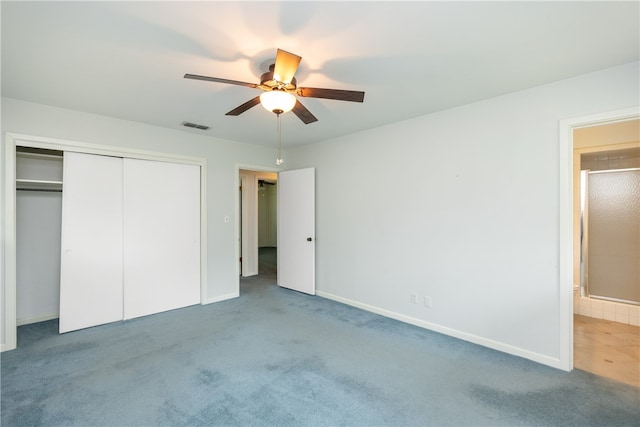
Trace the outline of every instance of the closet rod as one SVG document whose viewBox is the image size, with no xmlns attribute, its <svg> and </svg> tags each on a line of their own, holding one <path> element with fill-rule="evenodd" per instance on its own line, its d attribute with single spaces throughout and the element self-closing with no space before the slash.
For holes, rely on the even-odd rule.
<svg viewBox="0 0 640 427">
<path fill-rule="evenodd" d="M 28 188 L 16 188 L 16 191 L 28 191 L 47 192 L 62 192 L 62 189 L 48 189 Z"/>
</svg>

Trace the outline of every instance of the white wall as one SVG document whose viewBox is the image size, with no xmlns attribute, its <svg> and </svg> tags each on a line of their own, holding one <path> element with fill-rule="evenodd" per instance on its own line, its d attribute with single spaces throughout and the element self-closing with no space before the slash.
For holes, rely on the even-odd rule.
<svg viewBox="0 0 640 427">
<path fill-rule="evenodd" d="M 557 367 L 562 348 L 560 328 L 559 231 L 559 120 L 639 105 L 638 62 L 433 114 L 288 151 L 288 168 L 316 167 L 316 186 L 317 288 L 319 294 Z M 424 307 L 424 296 L 431 297 L 432 307 Z M 409 300 L 412 293 L 417 295 L 416 305 Z"/>
<path fill-rule="evenodd" d="M 6 98 L 2 98 L 2 145 L 0 149 L 2 156 L 0 179 L 4 180 L 5 170 L 4 154 L 5 150 L 4 143 L 5 133 L 9 132 L 119 147 L 123 147 L 188 156 L 207 158 L 207 190 L 208 242 L 207 261 L 208 297 L 210 301 L 232 297 L 238 294 L 238 267 L 236 249 L 236 227 L 234 221 L 236 209 L 238 181 L 237 164 L 241 163 L 269 167 L 273 166 L 273 148 L 237 143 L 191 133 L 150 126 L 132 122 Z M 2 294 L 4 300 L 4 274 L 2 274 Z M 4 182 L 2 182 L 2 201 L 4 205 Z M 233 219 L 228 223 L 224 222 L 225 215 Z M 3 223 L 3 242 L 5 232 Z"/>
</svg>

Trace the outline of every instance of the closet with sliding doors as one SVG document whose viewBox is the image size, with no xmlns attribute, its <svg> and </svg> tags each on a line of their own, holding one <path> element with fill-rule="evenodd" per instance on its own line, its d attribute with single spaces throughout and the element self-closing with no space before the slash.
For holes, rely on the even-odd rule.
<svg viewBox="0 0 640 427">
<path fill-rule="evenodd" d="M 30 153 L 19 150 L 16 155 L 17 239 L 17 277 L 18 321 L 22 318 L 44 319 L 58 316 L 47 312 L 58 306 L 60 333 L 161 312 L 200 303 L 200 167 L 196 165 L 70 152 L 50 153 Z M 58 240 L 58 251 L 42 248 L 42 256 L 33 251 L 46 226 L 40 219 L 45 216 L 53 234 Z M 21 159 L 39 157 L 42 177 L 52 179 L 30 179 Z M 24 200 L 26 193 L 36 198 L 48 193 L 55 194 L 57 204 L 47 201 L 50 211 L 36 213 L 40 204 Z M 44 176 L 44 159 L 55 155 L 55 164 L 61 167 L 55 176 Z M 38 307 L 41 313 L 26 313 L 19 308 L 30 305 L 46 293 L 47 304 Z M 27 270 L 36 268 L 36 263 L 48 281 L 30 275 Z M 48 248 L 56 246 L 55 238 L 51 238 Z M 46 270 L 42 265 L 45 258 L 49 261 Z M 40 188 L 34 188 L 36 181 L 40 181 Z M 25 184 L 33 187 L 26 191 Z M 58 214 L 51 213 L 58 208 Z"/>
</svg>

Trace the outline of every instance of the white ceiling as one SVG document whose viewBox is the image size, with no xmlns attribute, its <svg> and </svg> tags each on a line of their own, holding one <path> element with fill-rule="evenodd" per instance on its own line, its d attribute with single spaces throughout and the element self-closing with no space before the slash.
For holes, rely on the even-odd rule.
<svg viewBox="0 0 640 427">
<path fill-rule="evenodd" d="M 617 65 L 639 60 L 639 2 L 143 2 L 2 2 L 2 96 L 26 100 L 254 144 L 275 144 L 276 116 L 257 106 L 235 118 L 224 114 L 261 92 L 245 87 L 183 79 L 185 72 L 256 83 L 281 48 L 304 57 L 296 76 L 300 86 L 366 91 L 364 104 L 308 98 L 299 99 L 320 121 L 305 126 L 292 112 L 282 116 L 283 146 L 316 142 Z M 181 126 L 183 120 L 211 126 L 207 132 Z"/>
</svg>

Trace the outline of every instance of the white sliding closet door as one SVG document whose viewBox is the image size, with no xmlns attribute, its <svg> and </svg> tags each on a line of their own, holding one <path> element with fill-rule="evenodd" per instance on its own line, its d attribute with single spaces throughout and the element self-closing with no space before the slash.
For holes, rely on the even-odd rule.
<svg viewBox="0 0 640 427">
<path fill-rule="evenodd" d="M 131 159 L 124 159 L 124 318 L 128 319 L 196 304 L 200 301 L 200 166 Z"/>
<path fill-rule="evenodd" d="M 123 273 L 122 214 L 123 204 L 122 159 L 111 157 L 65 152 L 63 166 L 62 229 L 61 238 L 60 307 L 60 333 L 121 320 L 123 316 L 123 296 L 122 279 Z"/>
</svg>

